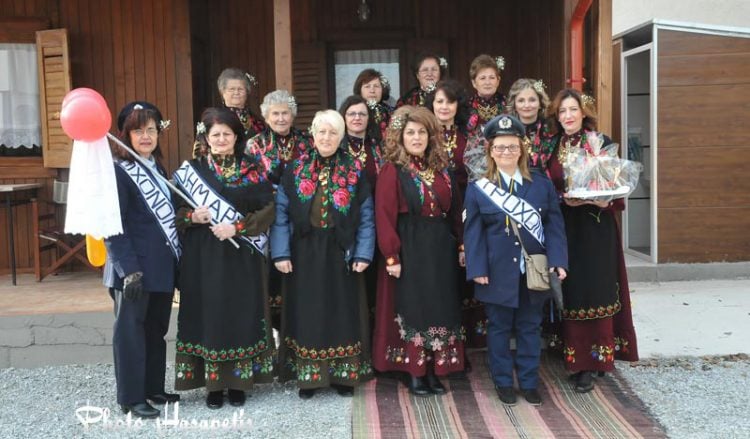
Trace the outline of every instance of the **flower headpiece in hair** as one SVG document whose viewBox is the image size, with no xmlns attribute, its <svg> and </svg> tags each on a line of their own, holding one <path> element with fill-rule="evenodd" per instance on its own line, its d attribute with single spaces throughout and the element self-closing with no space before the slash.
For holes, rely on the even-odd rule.
<svg viewBox="0 0 750 439">
<path fill-rule="evenodd" d="M 257 86 L 258 84 L 258 83 L 255 77 L 252 75 L 248 73 L 245 73 L 245 75 L 248 81 L 251 85 L 252 86 Z"/>
<path fill-rule="evenodd" d="M 389 86 L 389 82 L 388 78 L 384 75 L 380 75 L 379 77 L 381 84 L 384 88 Z"/>
<path fill-rule="evenodd" d="M 408 116 L 408 113 L 406 113 L 393 118 L 390 123 L 390 129 L 396 130 L 400 130 L 403 129 L 405 120 Z"/>
<path fill-rule="evenodd" d="M 494 58 L 498 70 L 504 70 L 505 65 L 505 61 L 504 57 L 500 56 L 498 56 Z"/>
<path fill-rule="evenodd" d="M 202 122 L 198 122 L 196 126 L 196 132 L 198 135 L 207 133 L 206 132 L 206 128 L 205 124 L 201 121 Z"/>
<path fill-rule="evenodd" d="M 448 64 L 447 60 L 443 57 L 439 57 L 439 63 L 440 67 L 447 69 L 448 68 Z"/>
<path fill-rule="evenodd" d="M 296 101 L 294 96 L 289 96 L 288 101 L 288 105 L 291 109 L 291 107 L 296 107 L 297 105 Z"/>
<path fill-rule="evenodd" d="M 161 120 L 159 123 L 159 127 L 162 131 L 167 129 L 169 128 L 171 124 L 171 120 Z"/>
<path fill-rule="evenodd" d="M 581 96 L 582 104 L 590 109 L 593 109 L 595 105 L 595 99 L 591 96 L 587 94 L 582 94 Z"/>
<path fill-rule="evenodd" d="M 540 94 L 544 93 L 545 89 L 545 85 L 541 79 L 539 80 L 535 80 L 532 85 L 533 89 L 538 93 Z"/>
</svg>

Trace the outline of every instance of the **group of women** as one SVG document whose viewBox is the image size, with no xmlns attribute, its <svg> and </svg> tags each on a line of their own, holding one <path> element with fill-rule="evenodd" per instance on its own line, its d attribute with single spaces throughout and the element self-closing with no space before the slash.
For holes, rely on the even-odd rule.
<svg viewBox="0 0 750 439">
<path fill-rule="evenodd" d="M 413 72 L 419 84 L 391 107 L 389 81 L 375 69 L 363 70 L 339 110 L 318 111 L 308 133 L 294 128 L 297 102 L 285 89 L 265 95 L 258 118 L 247 107 L 255 78 L 238 69 L 226 69 L 217 80 L 223 104 L 204 111 L 197 125 L 193 157 L 172 175 L 183 196 L 173 195 L 159 176 L 164 176 L 157 135 L 167 125 L 156 107 L 143 101 L 126 105 L 118 119 L 120 138 L 144 160 L 136 160 L 117 148 L 116 172 L 124 233 L 106 240 L 109 256 L 105 277 L 116 306 L 114 347 L 119 403 L 124 411 L 143 417 L 158 417 L 159 411 L 150 405 L 178 401 L 179 395 L 164 392 L 164 340 L 174 286 L 180 290 L 175 390 L 206 387 L 208 407 L 241 406 L 254 383 L 296 379 L 301 399 L 312 398 L 318 388 L 331 386 L 342 396 L 352 396 L 354 387 L 377 372 L 402 371 L 409 391 L 416 395 L 441 395 L 447 390 L 438 377 L 470 370 L 465 348 L 488 346 L 491 375 L 502 403 L 515 404 L 514 367 L 521 393 L 530 404 L 542 404 L 537 388 L 543 309 L 550 293 L 527 288 L 528 255 L 546 254 L 550 269 L 563 283 L 562 331 L 556 336 L 577 392 L 593 389 L 592 373 L 612 371 L 615 359 L 636 360 L 637 352 L 616 215 L 623 207 L 622 200 L 607 203 L 568 198 L 562 164 L 571 148 L 591 149 L 590 140 L 597 136 L 594 112 L 577 90 L 565 89 L 551 103 L 540 80 L 518 79 L 506 99 L 499 89 L 504 60 L 480 54 L 469 69 L 475 93 L 470 97 L 459 82 L 445 78 L 447 62 L 434 54 L 417 57 Z M 515 333 L 517 354 L 512 355 L 509 343 Z"/>
</svg>

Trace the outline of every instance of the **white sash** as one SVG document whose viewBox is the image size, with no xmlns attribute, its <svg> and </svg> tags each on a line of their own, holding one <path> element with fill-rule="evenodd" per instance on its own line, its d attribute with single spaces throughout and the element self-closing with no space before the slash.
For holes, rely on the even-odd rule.
<svg viewBox="0 0 750 439">
<path fill-rule="evenodd" d="M 156 220 L 173 253 L 178 260 L 181 255 L 181 246 L 175 224 L 175 210 L 168 193 L 163 190 L 162 186 L 155 182 L 149 172 L 141 165 L 135 161 L 120 161 L 116 164 L 124 170 L 134 183 L 146 202 L 147 207 Z"/>
<path fill-rule="evenodd" d="M 207 206 L 211 212 L 214 219 L 218 222 L 235 222 L 243 217 L 228 201 L 214 191 L 212 187 L 206 183 L 189 162 L 185 161 L 180 168 L 176 170 L 173 176 L 175 181 L 180 189 L 198 206 Z M 239 236 L 239 238 L 252 246 L 262 254 L 265 255 L 266 248 L 268 240 L 268 236 L 265 232 L 255 236 Z"/>
<path fill-rule="evenodd" d="M 521 198 L 504 191 L 496 185 L 486 178 L 482 178 L 473 183 L 485 195 L 511 218 L 526 229 L 543 247 L 544 243 L 544 233 L 541 215 L 534 207 Z"/>
</svg>

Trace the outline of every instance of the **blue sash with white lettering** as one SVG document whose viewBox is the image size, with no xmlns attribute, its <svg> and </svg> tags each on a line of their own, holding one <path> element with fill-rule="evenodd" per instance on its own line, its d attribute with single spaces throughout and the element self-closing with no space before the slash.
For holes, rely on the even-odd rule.
<svg viewBox="0 0 750 439">
<path fill-rule="evenodd" d="M 202 206 L 207 206 L 211 212 L 214 219 L 218 222 L 234 222 L 244 217 L 231 204 L 214 190 L 199 174 L 187 160 L 175 172 L 173 175 L 175 182 L 182 192 L 192 200 L 195 205 Z M 240 239 L 253 247 L 265 256 L 268 240 L 268 236 L 265 232 L 255 236 L 239 236 Z"/>
<path fill-rule="evenodd" d="M 181 255 L 181 246 L 175 224 L 175 210 L 168 193 L 163 190 L 161 185 L 154 181 L 155 177 L 152 176 L 150 171 L 135 161 L 123 161 L 115 162 L 129 176 L 144 199 L 149 210 L 154 217 L 169 245 L 171 250 L 178 260 Z"/>
<path fill-rule="evenodd" d="M 544 246 L 544 233 L 541 215 L 533 206 L 524 200 L 503 190 L 486 178 L 482 178 L 472 183 L 498 207 L 517 223 L 522 225 L 539 243 L 540 245 Z"/>
</svg>

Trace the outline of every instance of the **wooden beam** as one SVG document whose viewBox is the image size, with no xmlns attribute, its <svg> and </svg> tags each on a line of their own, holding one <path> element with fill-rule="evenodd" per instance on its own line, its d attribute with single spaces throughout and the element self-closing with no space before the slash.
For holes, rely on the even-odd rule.
<svg viewBox="0 0 750 439">
<path fill-rule="evenodd" d="M 274 37 L 275 69 L 276 89 L 284 89 L 292 91 L 292 40 L 291 31 L 290 0 L 274 0 Z"/>
<path fill-rule="evenodd" d="M 36 43 L 35 31 L 37 31 L 49 29 L 49 19 L 41 17 L 14 17 L 12 18 L 4 18 L 0 19 L 0 43 Z"/>
<path fill-rule="evenodd" d="M 598 7 L 597 40 L 596 45 L 598 49 L 596 56 L 596 67 L 598 70 L 598 80 L 596 85 L 592 88 L 595 92 L 597 100 L 598 118 L 598 129 L 602 132 L 612 136 L 612 105 L 613 99 L 612 94 L 613 90 L 612 83 L 613 78 L 612 71 L 613 58 L 612 37 L 612 0 L 598 0 Z"/>
</svg>

